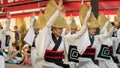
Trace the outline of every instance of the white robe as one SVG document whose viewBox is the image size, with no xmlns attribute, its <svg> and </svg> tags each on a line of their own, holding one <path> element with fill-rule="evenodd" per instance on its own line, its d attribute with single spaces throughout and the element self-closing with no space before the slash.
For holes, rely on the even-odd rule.
<svg viewBox="0 0 120 68">
<path fill-rule="evenodd" d="M 35 19 L 33 17 L 30 24 L 30 27 L 24 39 L 24 41 L 30 45 L 31 47 L 32 45 L 34 40 L 35 34 L 33 27 L 33 24 Z"/>
<path fill-rule="evenodd" d="M 33 28 L 33 24 L 35 20 L 35 18 L 33 17 L 30 23 L 30 27 L 24 39 L 25 42 L 31 46 L 32 46 L 35 38 L 35 32 Z M 31 50 L 31 54 L 32 66 L 35 68 L 36 68 L 36 63 L 35 65 L 36 59 L 36 48 L 32 47 Z"/>
<path fill-rule="evenodd" d="M 36 67 L 39 68 L 63 68 L 53 63 L 48 62 L 44 61 L 44 56 L 46 49 L 50 50 L 53 49 L 53 48 L 55 45 L 52 39 L 51 34 L 51 25 L 52 25 L 54 20 L 56 19 L 60 12 L 58 11 L 56 11 L 56 12 L 50 19 L 47 23 L 47 25 L 42 29 L 40 34 L 42 34 L 38 37 L 37 37 L 35 42 L 37 50 L 38 58 L 39 56 L 40 60 L 41 61 L 37 62 Z M 60 45 L 60 46 L 57 51 L 63 51 L 61 50 L 65 51 L 65 42 L 63 37 Z"/>
<path fill-rule="evenodd" d="M 5 29 L 1 29 L 0 32 L 0 37 L 1 43 L 1 47 L 2 51 L 1 49 L 2 52 L 5 47 L 5 43 L 7 32 L 8 31 L 9 31 L 10 24 L 10 20 L 8 20 L 6 26 L 6 28 Z M 4 57 L 0 55 L 0 64 L 1 68 L 5 68 L 5 62 Z"/>
<path fill-rule="evenodd" d="M 111 29 L 111 31 L 109 33 L 107 32 L 106 27 L 108 26 L 106 24 L 108 24 L 108 22 L 106 22 L 106 24 L 104 25 L 103 29 L 101 30 L 100 35 L 98 35 L 95 37 L 95 45 L 94 46 L 96 48 L 96 56 L 95 56 L 95 59 L 97 59 L 99 63 L 99 66 L 100 68 L 118 68 L 117 65 L 113 62 L 112 58 L 110 58 L 109 60 L 98 57 L 98 53 L 100 52 L 101 46 L 103 43 L 104 45 L 108 45 L 109 48 L 111 46 L 113 45 L 112 40 L 110 39 L 110 36 L 112 34 L 113 30 Z M 103 39 L 103 37 L 106 37 L 106 38 Z M 106 34 L 106 36 L 104 36 L 104 34 Z M 103 34 L 103 37 L 102 37 Z M 107 38 L 107 37 L 109 37 Z M 108 34 L 109 34 L 109 35 Z M 107 36 L 108 35 L 108 36 Z"/>
<path fill-rule="evenodd" d="M 72 45 L 77 46 L 78 44 L 77 43 L 77 39 L 78 39 L 84 34 L 87 29 L 87 26 L 84 26 L 81 30 L 74 34 L 70 34 L 72 33 L 70 31 L 66 36 L 65 34 L 65 39 L 68 46 L 70 45 Z M 70 63 L 69 62 L 70 68 L 75 68 L 77 66 L 75 64 L 77 63 L 71 62 Z M 70 47 L 66 47 L 68 48 Z M 66 50 L 68 51 L 68 49 Z M 67 52 L 67 53 L 68 53 L 69 52 Z"/>
<path fill-rule="evenodd" d="M 111 38 L 113 42 L 113 55 L 118 57 L 118 61 L 120 62 L 120 54 L 117 54 L 116 51 L 120 42 L 120 27 L 117 31 L 117 37 L 111 37 Z"/>
<path fill-rule="evenodd" d="M 90 46 L 90 43 L 88 31 L 86 31 L 84 35 L 78 40 L 78 46 L 79 44 L 78 49 L 79 53 L 82 55 L 88 46 Z M 78 68 L 100 68 L 95 64 L 94 64 L 92 60 L 89 58 L 80 57 L 79 59 L 79 63 Z"/>
<path fill-rule="evenodd" d="M 0 55 L 0 68 L 5 68 L 5 64 L 4 57 Z"/>
</svg>

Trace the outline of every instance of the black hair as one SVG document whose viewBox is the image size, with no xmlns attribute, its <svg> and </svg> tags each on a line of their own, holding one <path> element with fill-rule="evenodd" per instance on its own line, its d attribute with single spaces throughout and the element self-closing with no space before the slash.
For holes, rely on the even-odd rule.
<svg viewBox="0 0 120 68">
<path fill-rule="evenodd" d="M 110 23 L 114 26 L 115 25 L 114 22 L 112 22 Z"/>
<path fill-rule="evenodd" d="M 14 28 L 19 28 L 16 26 L 14 26 Z"/>
<path fill-rule="evenodd" d="M 100 34 L 100 29 L 98 28 L 96 28 L 96 35 Z"/>
<path fill-rule="evenodd" d="M 16 45 L 17 46 L 15 46 L 17 51 L 20 50 L 20 47 Z"/>
</svg>

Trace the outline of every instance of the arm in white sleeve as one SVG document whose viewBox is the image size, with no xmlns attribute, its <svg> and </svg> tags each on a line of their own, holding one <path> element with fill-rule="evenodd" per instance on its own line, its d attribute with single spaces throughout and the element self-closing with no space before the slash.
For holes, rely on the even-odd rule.
<svg viewBox="0 0 120 68">
<path fill-rule="evenodd" d="M 46 25 L 47 27 L 51 27 L 53 23 L 60 13 L 60 12 L 61 11 L 57 10 L 48 21 Z"/>
<path fill-rule="evenodd" d="M 116 28 L 112 27 L 109 32 L 105 34 L 101 34 L 100 37 L 102 39 L 106 39 L 110 37 L 110 35 L 111 37 L 115 29 Z"/>
<path fill-rule="evenodd" d="M 33 17 L 30 23 L 30 28 L 34 27 L 33 26 L 34 20 L 35 22 L 35 18 Z"/>
<path fill-rule="evenodd" d="M 101 33 L 103 33 L 107 28 L 109 24 L 109 22 L 107 21 L 104 26 L 100 32 Z"/>
<path fill-rule="evenodd" d="M 83 26 L 81 30 L 75 34 L 71 35 L 72 36 L 68 38 L 75 40 L 79 38 L 86 32 L 87 28 L 87 26 Z"/>
<path fill-rule="evenodd" d="M 87 13 L 86 17 L 85 18 L 84 23 L 81 30 L 77 33 L 72 35 L 73 36 L 69 37 L 75 40 L 79 38 L 84 34 L 87 29 L 86 23 L 89 17 L 90 17 L 91 11 L 90 9 Z"/>
<path fill-rule="evenodd" d="M 88 9 L 87 14 L 85 18 L 84 23 L 83 25 L 86 25 L 87 21 L 90 16 L 91 12 L 91 10 L 89 10 Z M 83 27 L 84 26 L 82 26 L 82 27 Z"/>
<path fill-rule="evenodd" d="M 117 31 L 117 38 L 120 38 L 120 27 Z"/>
<path fill-rule="evenodd" d="M 8 31 L 10 28 L 10 19 L 8 19 L 7 23 L 6 21 L 6 26 L 5 30 Z"/>
</svg>

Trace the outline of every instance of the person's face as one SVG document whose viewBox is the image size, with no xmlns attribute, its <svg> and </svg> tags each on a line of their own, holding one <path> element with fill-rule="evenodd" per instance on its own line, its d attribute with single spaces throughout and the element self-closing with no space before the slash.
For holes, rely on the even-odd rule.
<svg viewBox="0 0 120 68">
<path fill-rule="evenodd" d="M 91 35 L 95 35 L 96 33 L 96 28 L 89 28 L 89 34 Z"/>
<path fill-rule="evenodd" d="M 16 26 L 15 28 L 14 26 L 14 30 L 17 30 Z"/>
<path fill-rule="evenodd" d="M 54 27 L 53 29 L 53 33 L 57 36 L 59 37 L 59 35 L 60 37 L 63 31 L 63 28 L 58 28 Z"/>
<path fill-rule="evenodd" d="M 76 33 L 77 29 L 78 28 L 71 28 L 71 33 L 74 33 L 72 34 Z"/>
<path fill-rule="evenodd" d="M 71 30 L 72 29 L 68 26 L 67 28 L 66 26 L 65 33 L 66 34 L 68 34 Z"/>
</svg>

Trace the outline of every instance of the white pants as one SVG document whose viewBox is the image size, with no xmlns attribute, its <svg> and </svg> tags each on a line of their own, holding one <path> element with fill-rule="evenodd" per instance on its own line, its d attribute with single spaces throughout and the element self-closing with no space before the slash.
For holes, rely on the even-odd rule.
<svg viewBox="0 0 120 68">
<path fill-rule="evenodd" d="M 35 68 L 36 68 L 36 50 L 33 46 L 31 49 L 31 56 L 32 66 Z"/>
<path fill-rule="evenodd" d="M 36 64 L 36 68 L 64 68 L 62 67 L 61 67 L 53 63 L 51 63 L 47 62 L 43 60 L 41 61 Z"/>
<path fill-rule="evenodd" d="M 114 63 L 112 59 L 108 60 L 99 60 L 99 67 L 102 68 L 118 68 L 116 64 Z"/>
<path fill-rule="evenodd" d="M 85 63 L 83 62 L 79 62 L 78 67 L 79 68 L 100 68 L 95 64 L 94 64 L 92 60 L 91 61 L 87 61 L 86 63 L 82 65 L 82 63 Z"/>
<path fill-rule="evenodd" d="M 0 55 L 0 68 L 5 68 L 5 64 L 4 57 Z"/>
<path fill-rule="evenodd" d="M 69 63 L 70 68 L 76 68 L 77 67 L 76 63 Z"/>
</svg>

